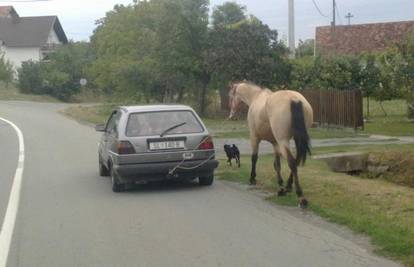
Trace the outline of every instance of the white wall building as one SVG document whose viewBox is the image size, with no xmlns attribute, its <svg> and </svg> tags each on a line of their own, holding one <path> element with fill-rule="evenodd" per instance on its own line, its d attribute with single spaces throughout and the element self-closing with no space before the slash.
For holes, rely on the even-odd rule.
<svg viewBox="0 0 414 267">
<path fill-rule="evenodd" d="M 21 66 L 22 62 L 27 61 L 40 61 L 46 58 L 48 53 L 52 52 L 58 45 L 65 44 L 68 42 L 66 35 L 59 21 L 57 16 L 20 17 L 12 6 L 0 6 L 0 51 L 4 54 L 5 58 L 11 62 L 16 70 Z"/>
</svg>

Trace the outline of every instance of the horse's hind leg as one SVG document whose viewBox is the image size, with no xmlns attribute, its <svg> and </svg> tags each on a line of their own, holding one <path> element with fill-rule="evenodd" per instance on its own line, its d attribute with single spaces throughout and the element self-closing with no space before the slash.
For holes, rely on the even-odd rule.
<svg viewBox="0 0 414 267">
<path fill-rule="evenodd" d="M 279 187 L 278 196 L 282 196 L 286 195 L 286 190 L 284 187 L 284 182 L 281 173 L 281 158 L 279 150 L 275 145 L 274 147 L 275 158 L 274 163 L 274 168 L 276 172 L 277 176 L 277 180 Z"/>
<path fill-rule="evenodd" d="M 286 190 L 287 192 L 291 192 L 292 191 L 293 179 L 293 175 L 294 174 L 290 173 L 287 183 Z"/>
<path fill-rule="evenodd" d="M 258 159 L 258 154 L 259 140 L 256 138 L 251 137 L 252 154 L 251 161 L 252 165 L 251 169 L 250 184 L 252 185 L 256 185 L 256 166 Z"/>
<path fill-rule="evenodd" d="M 299 199 L 299 204 L 301 208 L 306 208 L 308 204 L 308 202 L 305 197 L 304 198 L 303 192 L 299 183 L 299 180 L 297 168 L 297 164 L 296 159 L 295 159 L 290 151 L 291 150 L 286 149 L 287 157 L 289 166 L 291 170 L 291 174 L 293 178 L 293 181 L 295 185 L 296 193 Z"/>
</svg>

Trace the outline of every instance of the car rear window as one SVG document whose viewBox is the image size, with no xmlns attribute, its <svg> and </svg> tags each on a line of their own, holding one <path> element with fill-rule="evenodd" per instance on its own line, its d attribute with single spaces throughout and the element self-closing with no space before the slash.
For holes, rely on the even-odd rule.
<svg viewBox="0 0 414 267">
<path fill-rule="evenodd" d="M 169 131 L 167 135 L 178 134 L 183 134 L 200 133 L 204 131 L 203 127 L 195 116 L 192 111 L 163 111 L 161 112 L 136 113 L 130 114 L 128 121 L 126 131 L 126 136 L 130 137 L 147 136 L 152 136 L 159 135 L 169 128 L 173 127 L 180 124 L 185 123 L 185 124 L 170 131 Z"/>
</svg>

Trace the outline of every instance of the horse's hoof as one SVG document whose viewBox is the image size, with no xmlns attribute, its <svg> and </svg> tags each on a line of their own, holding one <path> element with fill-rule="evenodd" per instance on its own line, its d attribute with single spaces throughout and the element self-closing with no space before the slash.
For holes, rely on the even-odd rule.
<svg viewBox="0 0 414 267">
<path fill-rule="evenodd" d="M 306 199 L 302 197 L 301 199 L 300 197 L 299 203 L 299 207 L 303 209 L 306 209 L 308 207 L 309 203 Z"/>
<path fill-rule="evenodd" d="M 280 197 L 283 196 L 286 196 L 287 192 L 286 189 L 282 188 L 278 191 L 277 195 Z"/>
<path fill-rule="evenodd" d="M 255 179 L 251 179 L 250 181 L 250 185 L 255 186 L 257 184 Z"/>
</svg>

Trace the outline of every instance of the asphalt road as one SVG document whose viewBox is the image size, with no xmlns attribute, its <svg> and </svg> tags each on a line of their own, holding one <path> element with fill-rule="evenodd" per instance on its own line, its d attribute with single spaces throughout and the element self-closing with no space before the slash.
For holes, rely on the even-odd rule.
<svg viewBox="0 0 414 267">
<path fill-rule="evenodd" d="M 92 128 L 66 118 L 56 111 L 64 106 L 57 104 L 45 104 L 22 102 L 0 102 L 0 116 L 13 122 L 22 130 L 25 141 L 25 161 L 20 203 L 7 266 L 181 266 L 250 266 L 336 266 L 399 266 L 393 262 L 374 256 L 352 238 L 338 232 L 335 227 L 327 227 L 308 222 L 305 217 L 295 216 L 284 209 L 273 206 L 256 195 L 218 181 L 211 187 L 200 187 L 195 184 L 171 184 L 151 186 L 142 186 L 132 191 L 119 194 L 112 193 L 109 179 L 97 176 L 97 144 L 99 136 Z M 3 220 L 18 156 L 18 144 L 16 135 L 10 126 L 0 123 L 0 225 Z"/>
</svg>

